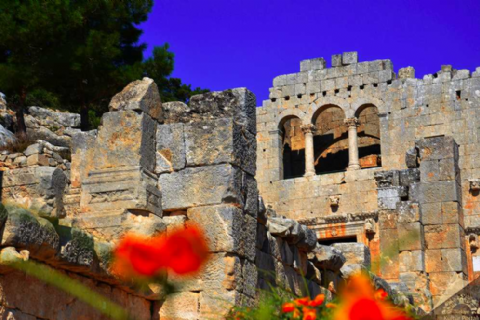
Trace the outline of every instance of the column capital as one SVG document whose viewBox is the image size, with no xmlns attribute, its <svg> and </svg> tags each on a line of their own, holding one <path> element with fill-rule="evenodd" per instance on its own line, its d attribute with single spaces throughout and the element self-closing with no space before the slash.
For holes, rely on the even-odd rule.
<svg viewBox="0 0 480 320">
<path fill-rule="evenodd" d="M 358 118 L 354 117 L 350 118 L 348 118 L 344 119 L 344 124 L 348 126 L 349 127 L 358 127 L 359 123 L 359 122 Z"/>
<path fill-rule="evenodd" d="M 315 125 L 311 124 L 301 125 L 301 130 L 302 130 L 304 134 L 309 133 L 313 133 L 317 130 L 316 129 Z"/>
</svg>

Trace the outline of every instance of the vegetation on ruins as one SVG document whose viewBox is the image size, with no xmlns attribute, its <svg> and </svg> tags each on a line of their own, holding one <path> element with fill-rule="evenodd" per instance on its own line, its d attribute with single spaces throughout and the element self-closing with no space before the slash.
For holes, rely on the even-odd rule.
<svg viewBox="0 0 480 320">
<path fill-rule="evenodd" d="M 109 99 L 129 82 L 147 76 L 152 77 L 160 86 L 164 101 L 178 100 L 185 101 L 192 95 L 206 90 L 193 89 L 179 79 L 171 77 L 174 64 L 174 55 L 169 49 L 168 44 L 154 48 L 153 56 L 145 61 L 143 54 L 147 44 L 139 43 L 139 38 L 143 31 L 137 26 L 146 20 L 153 5 L 153 0 L 71 1 L 67 0 L 37 1 L 1 1 L 0 6 L 0 89 L 5 94 L 10 107 L 16 111 L 17 131 L 21 137 L 26 135 L 24 113 L 26 106 L 33 105 L 81 112 L 81 129 L 86 130 L 98 123 L 98 116 L 106 111 Z"/>
<path fill-rule="evenodd" d="M 241 320 L 280 319 L 296 319 L 309 320 L 322 319 L 345 320 L 359 320 L 363 319 L 376 320 L 406 320 L 415 318 L 408 308 L 404 310 L 395 305 L 387 292 L 382 289 L 375 289 L 371 279 L 366 273 L 356 273 L 350 277 L 345 285 L 334 300 L 328 301 L 325 294 L 318 294 L 313 300 L 308 296 L 298 298 L 292 294 L 280 289 L 276 288 L 263 292 L 260 300 L 257 306 L 253 308 L 247 307 L 236 307 L 229 319 Z"/>
</svg>

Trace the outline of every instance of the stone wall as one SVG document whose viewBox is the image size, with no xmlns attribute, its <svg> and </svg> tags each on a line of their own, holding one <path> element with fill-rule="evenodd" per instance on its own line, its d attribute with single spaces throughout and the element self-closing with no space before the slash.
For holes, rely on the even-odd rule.
<svg viewBox="0 0 480 320">
<path fill-rule="evenodd" d="M 297 117 L 305 124 L 312 123 L 315 113 L 324 106 L 336 106 L 342 109 L 346 118 L 359 116 L 356 112 L 364 105 L 373 105 L 378 109 L 380 128 L 382 169 L 406 169 L 405 152 L 415 145 L 415 141 L 422 138 L 440 135 L 452 136 L 459 146 L 459 166 L 462 172 L 462 186 L 463 204 L 468 225 L 476 226 L 476 204 L 478 199 L 469 193 L 469 179 L 477 179 L 479 165 L 475 164 L 476 155 L 479 151 L 477 113 L 480 102 L 480 71 L 456 70 L 446 66 L 436 74 L 417 79 L 410 73 L 408 78 L 396 78 L 391 60 L 379 60 L 368 62 L 360 62 L 355 58 L 349 59 L 345 53 L 342 61 L 341 55 L 332 68 L 327 68 L 323 58 L 301 61 L 301 72 L 276 77 L 270 92 L 270 99 L 263 102 L 263 106 L 257 109 L 258 171 L 257 178 L 259 189 L 266 202 L 281 214 L 297 219 L 333 214 L 329 209 L 328 200 L 329 195 L 341 195 L 341 201 L 335 213 L 349 213 L 366 212 L 377 209 L 374 193 L 373 172 L 337 173 L 284 181 L 281 158 L 282 144 L 279 125 L 285 117 Z M 361 171 L 374 171 L 379 169 L 365 169 Z"/>
<path fill-rule="evenodd" d="M 359 242 L 369 247 L 374 261 L 388 250 L 396 253 L 376 270 L 393 285 L 414 294 L 416 302 L 422 300 L 425 311 L 430 308 L 428 301 L 431 294 L 436 304 L 478 273 L 478 236 L 479 232 L 478 183 L 479 166 L 476 159 L 479 152 L 480 67 L 474 73 L 445 66 L 437 73 L 416 80 L 413 67 L 401 69 L 397 78 L 390 60 L 359 62 L 356 51 L 332 56 L 332 68 L 327 68 L 323 58 L 301 61 L 301 72 L 275 77 L 269 98 L 257 110 L 257 178 L 259 190 L 268 205 L 280 214 L 304 223 L 316 231 L 320 242 Z M 333 118 L 329 121 L 326 112 L 334 107 L 342 110 L 348 130 L 349 165 L 343 172 L 328 173 L 312 175 L 308 170 L 308 154 L 303 166 L 307 168 L 304 178 L 284 179 L 282 166 L 283 140 L 282 123 L 287 119 L 295 119 L 299 126 L 314 124 L 313 130 L 321 131 L 335 124 Z M 379 144 L 380 152 L 374 150 L 370 159 L 362 158 L 362 147 Z M 322 151 L 313 143 L 313 154 Z M 319 117 L 327 120 L 318 122 Z"/>
</svg>

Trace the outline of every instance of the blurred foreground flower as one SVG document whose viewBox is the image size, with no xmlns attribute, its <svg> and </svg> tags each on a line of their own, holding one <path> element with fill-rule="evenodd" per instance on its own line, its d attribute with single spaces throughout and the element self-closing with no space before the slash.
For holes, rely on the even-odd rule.
<svg viewBox="0 0 480 320">
<path fill-rule="evenodd" d="M 401 309 L 395 306 L 387 300 L 387 293 L 382 289 L 375 291 L 368 276 L 362 274 L 358 274 L 351 277 L 343 291 L 340 294 L 340 303 L 334 309 L 333 320 L 408 320 L 412 319 Z"/>
<path fill-rule="evenodd" d="M 321 306 L 325 300 L 325 294 L 319 294 L 312 300 L 308 297 L 298 298 L 291 302 L 287 302 L 282 305 L 282 313 L 287 314 L 291 314 L 293 319 L 300 319 L 300 316 L 304 320 L 313 320 L 317 319 L 317 308 Z"/>
<path fill-rule="evenodd" d="M 113 273 L 123 278 L 130 278 L 134 277 L 149 278 L 159 275 L 167 271 L 171 271 L 178 275 L 183 275 L 192 274 L 199 271 L 208 258 L 208 247 L 202 230 L 198 227 L 194 225 L 190 225 L 187 229 L 177 229 L 167 236 L 162 234 L 154 237 L 149 237 L 132 234 L 129 234 L 123 237 L 114 250 L 114 259 L 112 267 Z"/>
</svg>

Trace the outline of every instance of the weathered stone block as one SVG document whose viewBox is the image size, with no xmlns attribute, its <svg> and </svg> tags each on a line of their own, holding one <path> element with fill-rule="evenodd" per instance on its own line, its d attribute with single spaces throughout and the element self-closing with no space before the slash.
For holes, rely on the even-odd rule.
<svg viewBox="0 0 480 320">
<path fill-rule="evenodd" d="M 0 244 L 3 246 L 11 246 L 17 248 L 23 248 L 27 249 L 32 257 L 39 259 L 51 259 L 60 251 L 60 239 L 53 225 L 48 221 L 42 218 L 37 218 L 25 209 L 13 206 L 7 206 L 8 216 L 5 222 L 2 236 Z"/>
<path fill-rule="evenodd" d="M 456 179 L 458 171 L 456 160 L 453 158 L 447 158 L 445 159 L 441 159 L 438 164 L 439 168 L 439 180 L 442 181 L 452 181 Z"/>
<path fill-rule="evenodd" d="M 83 183 L 80 203 L 82 210 L 90 212 L 108 211 L 117 210 L 134 209 L 145 210 L 160 216 L 162 215 L 161 202 L 161 194 L 156 185 L 156 176 L 138 166 L 136 167 L 125 167 L 99 170 L 90 172 L 90 176 Z"/>
<path fill-rule="evenodd" d="M 291 231 L 293 228 L 295 223 L 294 220 L 282 218 L 280 217 L 272 217 L 267 220 L 267 225 L 266 225 L 269 232 L 274 236 L 283 237 L 281 238 L 286 237 L 290 235 Z"/>
<path fill-rule="evenodd" d="M 378 216 L 378 218 L 379 228 L 384 230 L 387 229 L 397 229 L 398 213 L 390 210 L 380 210 Z"/>
<path fill-rule="evenodd" d="M 226 253 L 215 253 L 210 255 L 210 259 L 205 266 L 201 274 L 201 280 L 203 287 L 209 290 L 221 291 L 236 290 L 241 292 L 243 284 L 241 280 L 242 278 L 242 266 L 240 258 L 234 255 Z"/>
<path fill-rule="evenodd" d="M 399 250 L 398 233 L 397 229 L 388 229 L 382 230 L 381 228 L 380 233 L 380 252 L 383 254 L 380 258 L 380 272 L 381 276 L 385 279 L 397 279 L 399 274 Z"/>
<path fill-rule="evenodd" d="M 331 245 L 336 249 L 342 252 L 346 259 L 345 265 L 358 264 L 364 266 L 368 268 L 371 264 L 371 260 L 370 249 L 362 243 L 336 243 Z"/>
<path fill-rule="evenodd" d="M 303 230 L 303 232 L 305 235 L 305 237 L 300 239 L 299 240 L 296 244 L 296 245 L 300 250 L 307 251 L 313 250 L 317 245 L 317 238 L 316 234 L 314 230 L 308 228 L 307 226 L 300 224 L 300 226 Z"/>
<path fill-rule="evenodd" d="M 321 270 L 327 270 L 338 271 L 346 263 L 346 259 L 342 252 L 332 247 L 323 245 L 317 244 L 316 248 L 312 251 L 307 253 L 308 259 L 317 267 Z"/>
<path fill-rule="evenodd" d="M 440 174 L 439 161 L 435 159 L 436 160 L 432 160 L 428 161 L 426 160 L 421 162 L 421 168 L 420 173 L 422 183 L 423 182 L 428 182 L 439 181 L 440 179 Z"/>
<path fill-rule="evenodd" d="M 400 185 L 403 186 L 408 186 L 413 183 L 420 181 L 420 170 L 417 168 L 410 168 L 412 169 L 401 170 L 399 171 Z"/>
<path fill-rule="evenodd" d="M 358 63 L 358 52 L 344 52 L 342 55 L 342 64 L 345 65 L 353 64 Z"/>
<path fill-rule="evenodd" d="M 465 245 L 463 228 L 457 224 L 446 224 L 442 225 L 429 225 L 425 226 L 425 237 L 426 247 L 429 249 L 439 249 L 460 248 L 464 249 Z"/>
<path fill-rule="evenodd" d="M 256 139 L 254 135 L 243 127 L 236 124 L 232 118 L 225 118 L 216 120 L 197 122 L 185 126 L 185 141 L 187 166 L 200 166 L 224 163 L 229 163 L 237 165 L 250 174 L 255 176 L 256 160 Z"/>
<path fill-rule="evenodd" d="M 256 99 L 254 94 L 246 88 L 237 88 L 218 92 L 211 92 L 199 95 L 192 96 L 189 103 L 189 108 L 190 112 L 180 122 L 190 122 L 193 120 L 201 120 L 224 118 L 233 118 L 234 122 L 253 134 L 256 134 Z M 199 116 L 191 118 L 193 113 Z"/>
<path fill-rule="evenodd" d="M 458 154 L 458 147 L 453 138 L 446 136 L 436 137 L 423 139 L 416 141 L 416 146 L 419 151 L 419 156 L 421 161 L 420 168 L 422 168 L 422 162 L 428 160 L 437 160 L 449 158 L 457 158 Z"/>
<path fill-rule="evenodd" d="M 458 223 L 462 226 L 464 225 L 463 216 L 463 211 L 459 203 L 457 202 L 443 202 L 441 205 L 442 221 L 443 223 L 450 224 Z"/>
<path fill-rule="evenodd" d="M 44 108 L 32 106 L 28 108 L 28 114 L 32 116 L 38 120 L 40 124 L 45 126 L 48 125 L 52 125 L 67 127 L 80 127 L 80 114 L 75 113 L 63 112 L 57 112 Z"/>
<path fill-rule="evenodd" d="M 426 203 L 421 205 L 422 221 L 424 225 L 434 225 L 441 224 L 443 223 L 442 216 L 441 207 L 441 203 L 439 202 L 435 202 L 431 203 Z"/>
<path fill-rule="evenodd" d="M 413 202 L 409 201 L 403 201 L 398 203 L 397 202 L 398 222 L 399 223 L 403 223 L 422 222 L 422 217 L 420 209 L 418 203 Z"/>
<path fill-rule="evenodd" d="M 177 171 L 184 168 L 186 161 L 185 148 L 184 125 L 180 123 L 179 124 L 159 125 L 157 126 L 156 139 L 156 161 L 155 172 L 158 173 Z"/>
<path fill-rule="evenodd" d="M 209 249 L 214 252 L 227 252 L 240 254 L 245 249 L 240 247 L 242 234 L 241 234 L 244 217 L 241 209 L 227 205 L 219 205 L 215 206 L 202 206 L 188 209 L 187 212 L 188 220 L 201 226 L 205 233 L 205 235 L 209 244 Z"/>
<path fill-rule="evenodd" d="M 443 202 L 458 201 L 458 194 L 459 190 L 457 190 L 458 186 L 455 181 L 435 181 L 437 182 L 424 183 L 420 183 L 419 202 L 424 203 Z"/>
<path fill-rule="evenodd" d="M 187 168 L 181 171 L 160 175 L 159 184 L 162 194 L 162 205 L 164 210 L 175 210 L 204 205 L 208 205 L 226 203 L 239 204 L 243 206 L 242 197 L 240 193 L 242 181 L 242 174 L 241 170 L 228 164 L 220 164 L 212 166 L 204 167 Z"/>
<path fill-rule="evenodd" d="M 124 111 L 128 110 L 137 111 L 141 111 L 147 114 L 154 119 L 158 120 L 162 120 L 162 108 L 160 96 L 157 86 L 153 80 L 148 78 L 142 78 L 144 79 L 135 81 L 126 86 L 122 91 L 113 97 L 109 105 L 109 111 Z"/>
<path fill-rule="evenodd" d="M 464 288 L 467 283 L 467 279 L 466 275 L 462 272 L 437 272 L 429 274 L 430 282 L 429 288 L 432 295 L 435 296 L 441 295 L 447 290 L 453 293 L 455 293 Z"/>
<path fill-rule="evenodd" d="M 302 72 L 311 70 L 311 60 L 309 59 L 305 60 L 302 60 L 300 63 L 300 71 Z"/>
<path fill-rule="evenodd" d="M 400 184 L 400 177 L 399 172 L 395 170 L 390 170 L 392 171 L 378 171 L 374 173 L 374 178 L 376 182 L 378 188 L 387 188 L 397 186 L 401 185 Z"/>
<path fill-rule="evenodd" d="M 104 113 L 102 120 L 102 125 L 99 130 L 95 145 L 94 156 L 95 160 L 94 165 L 94 169 L 100 169 L 131 166 L 141 166 L 153 173 L 156 161 L 155 143 L 156 129 L 156 122 L 148 115 L 144 113 L 139 114 L 134 111 L 128 110 L 129 111 L 112 112 Z"/>
<path fill-rule="evenodd" d="M 160 319 L 173 319 L 182 320 L 199 319 L 200 317 L 199 309 L 200 301 L 200 293 L 194 292 L 182 292 L 178 293 L 174 293 L 167 296 L 165 301 L 162 304 L 159 311 L 159 315 Z"/>
<path fill-rule="evenodd" d="M 243 294 L 253 298 L 256 296 L 256 290 L 257 286 L 258 274 L 257 269 L 254 263 L 244 259 L 243 263 L 242 272 L 243 288 L 242 292 Z"/>
<path fill-rule="evenodd" d="M 342 65 L 342 55 L 340 54 L 335 54 L 337 55 L 332 55 L 331 62 L 331 66 L 334 67 L 341 67 Z"/>
<path fill-rule="evenodd" d="M 415 148 L 411 148 L 410 150 L 409 148 L 405 154 L 405 162 L 407 167 L 410 168 L 416 168 L 419 166 L 418 159 L 418 150 Z"/>
<path fill-rule="evenodd" d="M 315 58 L 310 60 L 311 70 L 318 70 L 325 69 L 326 67 L 326 61 L 323 59 L 325 58 Z"/>
<path fill-rule="evenodd" d="M 421 271 L 425 271 L 425 256 L 423 251 L 419 250 L 413 251 L 402 251 L 399 256 L 400 261 L 399 270 L 401 272 Z"/>
<path fill-rule="evenodd" d="M 39 143 L 35 143 L 30 145 L 25 149 L 24 153 L 27 157 L 34 154 L 38 154 L 42 153 L 43 149 L 43 145 Z"/>
<path fill-rule="evenodd" d="M 75 228 L 63 228 L 68 230 L 69 233 L 68 236 L 62 234 L 62 242 L 66 242 L 62 247 L 59 256 L 62 260 L 62 262 L 68 264 L 71 270 L 72 265 L 77 266 L 88 267 L 92 267 L 94 259 L 94 242 L 93 237 L 89 234 L 79 229 Z"/>
<path fill-rule="evenodd" d="M 399 79 L 415 78 L 415 69 L 412 67 L 405 67 L 407 68 L 403 68 L 399 69 L 398 74 Z"/>
<path fill-rule="evenodd" d="M 408 195 L 408 191 L 407 187 L 396 186 L 394 187 L 380 188 L 377 193 L 378 199 L 378 205 L 380 209 L 395 209 L 400 201 L 402 197 L 406 197 Z"/>
<path fill-rule="evenodd" d="M 399 250 L 401 251 L 424 250 L 424 228 L 420 222 L 414 222 L 412 223 L 399 223 L 397 227 L 398 231 Z"/>
<path fill-rule="evenodd" d="M 451 271 L 462 272 L 467 273 L 467 264 L 466 255 L 463 249 L 459 248 L 453 249 L 446 249 L 426 250 L 425 253 L 426 269 L 425 271 L 429 273 L 434 272 L 442 272 Z"/>
<path fill-rule="evenodd" d="M 29 156 L 28 155 L 26 165 L 29 166 L 36 166 L 34 165 L 43 166 L 49 166 L 48 158 L 43 154 L 33 154 Z"/>
</svg>

